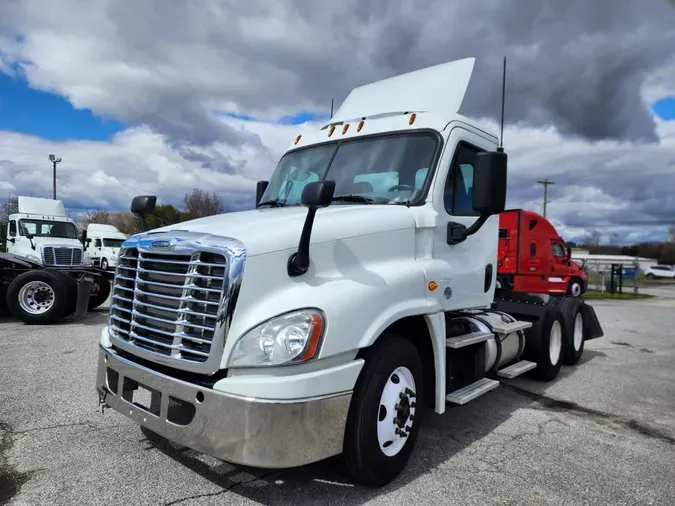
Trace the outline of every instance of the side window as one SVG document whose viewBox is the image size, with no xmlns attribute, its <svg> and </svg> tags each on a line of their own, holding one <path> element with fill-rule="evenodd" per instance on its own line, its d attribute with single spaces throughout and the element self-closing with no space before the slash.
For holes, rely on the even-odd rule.
<svg viewBox="0 0 675 506">
<path fill-rule="evenodd" d="M 465 143 L 460 142 L 457 147 L 449 174 L 446 183 L 444 194 L 444 202 L 446 211 L 451 214 L 475 216 L 479 214 L 473 210 L 472 202 L 473 196 L 473 175 L 474 171 L 473 162 L 475 155 L 483 150 Z"/>
<path fill-rule="evenodd" d="M 16 221 L 14 220 L 13 220 L 9 222 L 8 235 L 11 237 L 15 237 L 17 233 Z"/>
<path fill-rule="evenodd" d="M 100 239 L 96 239 L 95 242 L 95 247 L 102 247 L 102 241 Z"/>
<path fill-rule="evenodd" d="M 530 257 L 535 257 L 536 255 L 536 243 L 531 243 L 530 246 Z"/>
<path fill-rule="evenodd" d="M 553 243 L 553 256 L 556 257 L 564 257 L 565 255 L 564 249 L 561 244 L 556 242 L 557 243 Z"/>
</svg>

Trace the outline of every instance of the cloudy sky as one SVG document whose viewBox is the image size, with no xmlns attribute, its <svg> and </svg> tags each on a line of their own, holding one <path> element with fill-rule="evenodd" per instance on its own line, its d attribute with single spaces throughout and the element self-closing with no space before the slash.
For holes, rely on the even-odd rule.
<svg viewBox="0 0 675 506">
<path fill-rule="evenodd" d="M 64 159 L 58 169 L 57 192 L 71 210 L 99 208 L 125 209 L 133 195 L 145 192 L 157 193 L 162 201 L 180 205 L 184 193 L 194 187 L 217 190 L 230 210 L 252 206 L 255 181 L 268 178 L 278 159 L 297 133 L 317 127 L 328 114 L 332 97 L 339 105 L 352 87 L 399 73 L 473 55 L 478 59 L 462 113 L 494 126 L 499 110 L 501 57 L 508 56 L 505 145 L 510 156 L 509 205 L 541 211 L 542 189 L 535 181 L 547 177 L 557 182 L 550 189 L 549 215 L 567 239 L 580 239 L 591 229 L 620 236 L 622 242 L 663 238 L 675 218 L 675 6 L 674 0 L 510 0 L 341 0 L 286 0 L 277 2 L 258 0 L 5 0 L 0 3 L 0 202 L 14 194 L 51 197 L 50 152 Z"/>
</svg>

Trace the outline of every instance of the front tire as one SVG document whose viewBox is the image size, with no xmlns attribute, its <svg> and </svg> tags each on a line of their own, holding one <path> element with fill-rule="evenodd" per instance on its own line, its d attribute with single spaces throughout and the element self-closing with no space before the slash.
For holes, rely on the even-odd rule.
<svg viewBox="0 0 675 506">
<path fill-rule="evenodd" d="M 101 261 L 101 269 L 104 270 L 108 270 L 109 265 L 107 259 L 105 258 L 104 257 Z"/>
<path fill-rule="evenodd" d="M 412 342 L 398 335 L 384 334 L 370 352 L 356 385 L 348 417 L 342 458 L 347 471 L 355 482 L 371 487 L 381 487 L 395 479 L 406 466 L 418 437 L 424 400 L 424 383 L 422 362 L 419 352 Z"/>
<path fill-rule="evenodd" d="M 572 297 L 579 298 L 582 294 L 583 291 L 582 282 L 578 279 L 575 278 L 570 281 L 568 289 L 568 295 Z"/>
<path fill-rule="evenodd" d="M 67 314 L 69 297 L 67 286 L 55 274 L 42 270 L 36 270 L 23 273 L 11 282 L 6 293 L 6 302 L 9 312 L 16 318 L 28 324 L 45 325 L 57 322 Z"/>
</svg>

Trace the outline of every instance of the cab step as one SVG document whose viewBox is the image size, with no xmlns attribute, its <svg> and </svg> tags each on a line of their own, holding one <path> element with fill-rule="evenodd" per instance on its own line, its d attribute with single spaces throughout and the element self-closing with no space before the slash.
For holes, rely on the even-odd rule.
<svg viewBox="0 0 675 506">
<path fill-rule="evenodd" d="M 504 378 L 508 379 L 512 379 L 529 371 L 537 367 L 537 364 L 533 362 L 525 360 L 522 360 L 514 364 L 498 371 L 497 370 L 497 375 Z"/>
<path fill-rule="evenodd" d="M 445 400 L 456 404 L 463 405 L 472 400 L 496 388 L 500 385 L 499 381 L 488 378 L 483 378 L 469 385 L 459 389 L 447 395 Z"/>
<path fill-rule="evenodd" d="M 456 349 L 476 344 L 486 341 L 486 340 L 494 335 L 490 332 L 485 332 L 480 331 L 471 333 L 450 338 L 446 339 L 446 347 Z"/>
<path fill-rule="evenodd" d="M 492 330 L 496 333 L 504 335 L 519 331 L 521 331 L 532 327 L 532 322 L 524 321 L 515 321 L 517 322 L 504 323 L 493 325 Z"/>
</svg>

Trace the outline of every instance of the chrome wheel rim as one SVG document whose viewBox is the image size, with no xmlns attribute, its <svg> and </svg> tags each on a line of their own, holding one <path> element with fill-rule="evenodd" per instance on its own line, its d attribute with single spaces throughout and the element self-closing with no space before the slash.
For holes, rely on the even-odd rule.
<svg viewBox="0 0 675 506">
<path fill-rule="evenodd" d="M 23 286 L 20 290 L 18 296 L 18 301 L 21 308 L 27 313 L 35 315 L 43 314 L 50 310 L 54 305 L 55 297 L 54 291 L 50 285 L 42 281 L 31 281 Z"/>
</svg>

